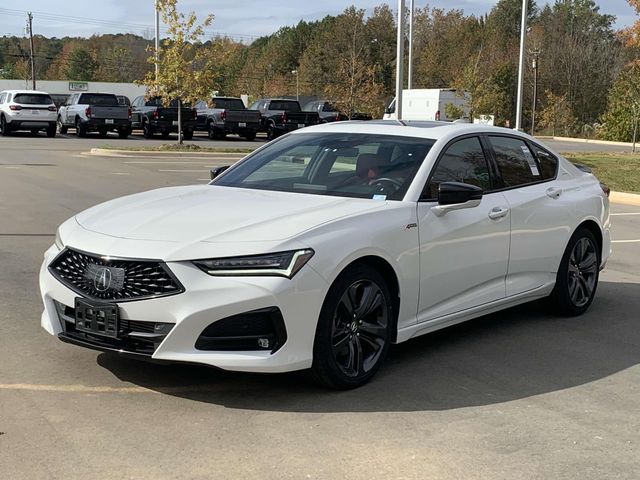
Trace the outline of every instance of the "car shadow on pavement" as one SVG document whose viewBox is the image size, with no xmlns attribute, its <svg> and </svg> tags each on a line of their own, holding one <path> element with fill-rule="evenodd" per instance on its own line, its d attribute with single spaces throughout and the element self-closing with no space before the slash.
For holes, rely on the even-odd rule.
<svg viewBox="0 0 640 480">
<path fill-rule="evenodd" d="M 165 394 L 232 408 L 268 411 L 299 412 L 373 412 L 443 410 L 500 403 L 575 387 L 604 378 L 640 363 L 640 284 L 601 282 L 596 300 L 587 314 L 573 318 L 561 318 L 548 313 L 540 303 L 528 304 L 487 316 L 394 346 L 384 367 L 368 385 L 353 391 L 333 391 L 317 387 L 305 372 L 274 375 L 243 374 L 187 365 L 157 365 L 133 361 L 109 354 L 99 354 L 98 363 L 122 380 Z"/>
</svg>

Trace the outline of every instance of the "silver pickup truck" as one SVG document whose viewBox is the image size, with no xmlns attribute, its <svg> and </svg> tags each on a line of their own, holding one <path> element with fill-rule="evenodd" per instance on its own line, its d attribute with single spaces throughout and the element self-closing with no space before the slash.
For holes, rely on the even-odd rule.
<svg viewBox="0 0 640 480">
<path fill-rule="evenodd" d="M 68 128 L 75 128 L 77 137 L 84 137 L 89 132 L 98 132 L 101 137 L 106 137 L 109 130 L 117 132 L 120 138 L 127 138 L 131 132 L 131 109 L 125 105 L 120 105 L 116 95 L 104 93 L 74 93 L 69 97 L 64 105 L 59 108 L 57 120 L 59 132 L 65 134 Z"/>
<path fill-rule="evenodd" d="M 210 139 L 222 139 L 228 134 L 237 134 L 244 137 L 250 141 L 254 140 L 257 132 L 261 126 L 261 115 L 259 111 L 255 110 L 248 110 L 243 103 L 242 99 L 233 97 L 214 97 L 210 100 L 196 103 L 197 115 L 196 129 L 207 131 Z"/>
</svg>

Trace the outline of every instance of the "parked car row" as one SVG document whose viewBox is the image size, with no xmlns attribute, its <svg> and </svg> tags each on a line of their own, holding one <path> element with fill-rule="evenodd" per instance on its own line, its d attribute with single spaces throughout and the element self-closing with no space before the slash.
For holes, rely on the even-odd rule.
<svg viewBox="0 0 640 480">
<path fill-rule="evenodd" d="M 144 137 L 149 139 L 158 134 L 167 139 L 171 133 L 177 133 L 179 123 L 185 140 L 191 140 L 195 130 L 207 132 L 210 139 L 219 140 L 230 134 L 236 134 L 252 141 L 262 131 L 270 141 L 286 133 L 315 124 L 349 120 L 348 116 L 338 110 L 331 101 L 322 100 L 309 102 L 303 110 L 297 100 L 278 98 L 266 98 L 257 100 L 248 109 L 241 98 L 215 96 L 208 100 L 201 100 L 192 107 L 183 104 L 178 113 L 178 101 L 174 100 L 166 107 L 161 98 L 140 96 L 131 101 L 126 96 L 103 93 L 80 92 L 67 95 L 50 95 L 45 92 L 11 90 L 0 93 L 0 132 L 5 135 L 18 130 L 37 131 L 44 130 L 51 138 L 57 133 L 66 134 L 71 127 L 78 137 L 85 137 L 88 133 L 96 132 L 103 138 L 110 132 L 115 132 L 124 140 L 135 130 L 141 131 Z M 372 118 L 359 114 L 352 119 L 368 120 Z"/>
</svg>

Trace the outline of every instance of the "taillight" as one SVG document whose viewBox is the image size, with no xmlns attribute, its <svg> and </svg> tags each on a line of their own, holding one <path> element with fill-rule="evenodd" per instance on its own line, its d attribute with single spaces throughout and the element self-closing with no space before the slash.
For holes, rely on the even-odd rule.
<svg viewBox="0 0 640 480">
<path fill-rule="evenodd" d="M 193 119 L 196 119 L 197 121 L 198 114 L 197 109 L 192 109 L 193 115 Z"/>
<path fill-rule="evenodd" d="M 48 111 L 55 112 L 57 111 L 57 108 L 54 106 L 49 106 L 48 109 Z"/>
<path fill-rule="evenodd" d="M 283 112 L 281 117 L 282 119 L 282 123 L 286 123 L 287 121 L 287 116 L 286 112 Z"/>
<path fill-rule="evenodd" d="M 157 119 L 159 116 L 159 112 L 158 110 L 154 110 L 152 113 L 152 118 Z"/>
<path fill-rule="evenodd" d="M 607 197 L 611 196 L 610 195 L 611 190 L 610 189 L 606 184 L 602 183 L 600 183 L 601 188 Z"/>
<path fill-rule="evenodd" d="M 441 117 L 441 114 L 439 110 L 438 110 L 435 115 L 435 119 L 436 121 L 440 121 Z"/>
<path fill-rule="evenodd" d="M 132 109 L 130 108 L 128 108 L 128 118 L 131 119 L 132 115 Z"/>
<path fill-rule="evenodd" d="M 340 115 L 339 112 L 336 116 L 336 121 L 340 121 Z"/>
<path fill-rule="evenodd" d="M 85 114 L 87 118 L 90 118 L 92 114 L 91 107 L 87 107 L 85 110 Z"/>
<path fill-rule="evenodd" d="M 226 111 L 223 110 L 220 115 L 222 121 L 225 121 L 226 119 Z"/>
<path fill-rule="evenodd" d="M 19 105 L 10 105 L 10 110 L 17 111 L 21 110 L 23 108 Z"/>
</svg>

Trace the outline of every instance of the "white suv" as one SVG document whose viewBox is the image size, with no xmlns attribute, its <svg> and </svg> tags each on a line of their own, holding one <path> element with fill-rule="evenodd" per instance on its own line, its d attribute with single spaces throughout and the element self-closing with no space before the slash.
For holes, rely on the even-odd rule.
<svg viewBox="0 0 640 480">
<path fill-rule="evenodd" d="M 49 94 L 45 92 L 21 90 L 8 90 L 0 92 L 0 134 L 7 137 L 12 131 L 23 130 L 30 130 L 33 134 L 41 130 L 45 130 L 48 137 L 54 137 L 56 133 L 57 108 Z"/>
</svg>

